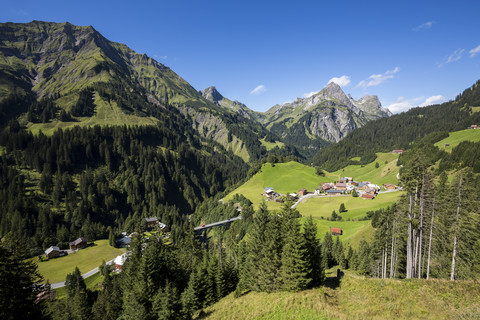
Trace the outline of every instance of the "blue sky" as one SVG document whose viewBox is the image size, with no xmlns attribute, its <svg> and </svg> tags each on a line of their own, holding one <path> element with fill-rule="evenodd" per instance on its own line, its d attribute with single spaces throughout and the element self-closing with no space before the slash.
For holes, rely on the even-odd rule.
<svg viewBox="0 0 480 320">
<path fill-rule="evenodd" d="M 171 68 L 198 90 L 214 85 L 225 97 L 241 101 L 254 110 L 265 111 L 271 107 L 320 90 L 333 79 L 356 99 L 367 94 L 378 95 L 383 105 L 395 112 L 406 110 L 411 107 L 450 100 L 480 79 L 480 1 L 474 1 L 300 1 L 184 1 L 180 0 L 168 1 L 22 1 L 3 0 L 0 4 L 0 22 L 28 22 L 34 20 L 61 22 L 68 21 L 76 25 L 91 25 L 110 40 L 123 43 L 140 53 L 145 53 Z"/>
</svg>

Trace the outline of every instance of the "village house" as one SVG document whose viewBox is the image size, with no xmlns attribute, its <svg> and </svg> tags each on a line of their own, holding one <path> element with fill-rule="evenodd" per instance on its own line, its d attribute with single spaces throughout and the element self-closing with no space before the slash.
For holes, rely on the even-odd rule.
<svg viewBox="0 0 480 320">
<path fill-rule="evenodd" d="M 473 129 L 480 129 L 480 125 L 472 125 L 468 128 Z"/>
<path fill-rule="evenodd" d="M 70 250 L 76 250 L 81 249 L 86 247 L 88 243 L 87 239 L 80 237 L 74 241 L 69 243 Z"/>
<path fill-rule="evenodd" d="M 303 188 L 299 190 L 298 193 L 299 196 L 303 196 L 307 194 L 307 192 L 308 194 L 307 189 Z"/>
<path fill-rule="evenodd" d="M 55 246 L 52 246 L 45 250 L 45 256 L 49 259 L 54 258 L 60 256 L 60 251 L 59 247 Z"/>
<path fill-rule="evenodd" d="M 337 182 L 335 186 L 336 190 L 345 190 L 343 191 L 347 190 L 347 184 L 345 183 Z"/>
<path fill-rule="evenodd" d="M 146 224 L 147 222 L 147 227 L 150 228 L 156 227 L 155 226 L 158 222 L 158 221 L 157 217 L 151 217 L 149 218 L 145 218 Z"/>
<path fill-rule="evenodd" d="M 356 181 L 352 181 L 351 184 L 353 186 L 358 186 L 359 184 L 360 183 Z"/>
<path fill-rule="evenodd" d="M 387 190 L 395 190 L 396 188 L 397 187 L 393 184 L 389 183 L 386 183 L 382 186 Z"/>
<path fill-rule="evenodd" d="M 365 191 L 365 194 L 376 195 L 377 193 L 377 189 L 369 188 L 368 187 Z"/>
<path fill-rule="evenodd" d="M 133 239 L 129 236 L 125 236 L 115 241 L 116 247 L 121 248 L 125 248 L 129 246 L 132 240 Z"/>
<path fill-rule="evenodd" d="M 316 194 L 314 195 L 319 195 L 321 192 L 321 190 L 317 188 L 316 188 L 314 193 Z"/>
<path fill-rule="evenodd" d="M 342 235 L 343 233 L 342 229 L 340 228 L 338 228 L 330 227 L 331 233 L 334 235 Z"/>
<path fill-rule="evenodd" d="M 366 194 L 362 194 L 361 198 L 365 200 L 366 199 L 368 199 L 373 200 L 375 197 L 375 195 L 364 193 Z"/>
<path fill-rule="evenodd" d="M 328 190 L 334 187 L 334 184 L 332 183 L 322 183 L 320 186 L 324 191 Z"/>
<path fill-rule="evenodd" d="M 170 230 L 169 226 L 168 226 L 165 224 L 161 222 L 158 222 L 158 225 L 161 231 L 166 232 L 170 232 Z"/>
<path fill-rule="evenodd" d="M 268 187 L 266 188 L 264 188 L 264 196 L 268 198 L 270 198 L 274 196 L 275 194 L 274 188 Z"/>
<path fill-rule="evenodd" d="M 402 154 L 403 152 L 403 150 L 399 149 L 401 150 L 392 150 L 391 153 L 394 154 Z"/>
<path fill-rule="evenodd" d="M 114 260 L 115 270 L 117 271 L 121 271 L 126 260 L 126 255 L 124 254 L 125 255 L 120 255 L 115 258 Z"/>
</svg>

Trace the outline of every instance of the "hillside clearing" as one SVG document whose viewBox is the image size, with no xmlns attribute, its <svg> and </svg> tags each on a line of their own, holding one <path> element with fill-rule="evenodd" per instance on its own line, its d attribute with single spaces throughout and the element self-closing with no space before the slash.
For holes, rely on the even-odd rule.
<svg viewBox="0 0 480 320">
<path fill-rule="evenodd" d="M 449 133 L 449 137 L 442 140 L 434 144 L 437 147 L 448 152 L 451 152 L 453 148 L 459 145 L 462 141 L 466 141 L 479 142 L 480 140 L 480 129 L 467 129 L 463 130 Z M 448 146 L 444 145 L 448 144 Z"/>
<path fill-rule="evenodd" d="M 77 251 L 77 252 L 63 257 L 57 258 L 42 262 L 38 262 L 38 270 L 43 277 L 51 283 L 54 283 L 64 281 L 68 273 L 72 273 L 77 266 L 80 270 L 81 274 L 85 273 L 101 265 L 103 261 L 108 261 L 124 253 L 124 250 L 111 247 L 108 243 L 108 240 L 96 240 L 94 245 Z"/>
<path fill-rule="evenodd" d="M 219 319 L 267 319 L 271 320 L 290 319 L 477 319 L 480 312 L 480 283 L 471 281 L 421 280 L 385 280 L 365 278 L 354 275 L 347 271 L 339 286 L 335 288 L 325 287 L 302 291 L 297 293 L 285 292 L 267 293 L 251 292 L 237 299 L 231 294 L 212 306 L 206 308 L 198 319 L 214 320 Z"/>
</svg>

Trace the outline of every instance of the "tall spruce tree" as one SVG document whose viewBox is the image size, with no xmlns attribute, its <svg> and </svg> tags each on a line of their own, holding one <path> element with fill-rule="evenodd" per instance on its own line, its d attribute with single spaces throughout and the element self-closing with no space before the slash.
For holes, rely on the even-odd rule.
<svg viewBox="0 0 480 320">
<path fill-rule="evenodd" d="M 325 275 L 324 266 L 322 262 L 322 251 L 320 242 L 317 238 L 317 227 L 313 220 L 311 215 L 307 220 L 304 226 L 305 252 L 305 259 L 307 262 L 307 268 L 309 272 L 307 276 L 311 280 L 310 287 L 315 287 L 320 285 L 325 279 Z"/>
</svg>

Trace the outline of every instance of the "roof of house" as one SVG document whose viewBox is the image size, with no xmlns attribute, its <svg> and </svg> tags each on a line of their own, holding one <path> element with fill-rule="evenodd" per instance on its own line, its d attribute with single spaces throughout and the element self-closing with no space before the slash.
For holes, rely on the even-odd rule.
<svg viewBox="0 0 480 320">
<path fill-rule="evenodd" d="M 330 189 L 325 192 L 329 193 L 343 193 L 343 191 L 341 190 Z"/>
<path fill-rule="evenodd" d="M 117 265 L 123 266 L 124 263 L 126 259 L 126 255 L 121 255 L 117 256 L 114 260 L 114 264 Z"/>
<path fill-rule="evenodd" d="M 79 238 L 74 241 L 69 243 L 69 245 L 77 245 L 83 242 L 88 242 L 86 238 L 82 237 Z"/>
<path fill-rule="evenodd" d="M 338 182 L 337 184 L 336 182 L 336 187 L 347 187 L 347 184 L 346 183 L 342 183 Z"/>
<path fill-rule="evenodd" d="M 338 233 L 342 233 L 342 232 L 341 228 L 339 228 L 331 227 L 330 230 L 331 228 L 331 232 Z"/>
<path fill-rule="evenodd" d="M 147 223 L 150 222 L 154 222 L 158 221 L 157 217 L 152 217 L 148 218 L 145 218 L 145 220 Z"/>
<path fill-rule="evenodd" d="M 159 226 L 162 230 L 163 229 L 167 227 L 167 225 L 161 222 L 159 222 Z"/>
<path fill-rule="evenodd" d="M 303 188 L 298 191 L 299 192 L 307 192 L 307 189 Z"/>
<path fill-rule="evenodd" d="M 116 240 L 117 245 L 127 245 L 131 243 L 132 239 L 131 237 L 126 237 L 128 236 L 124 237 L 118 240 Z"/>
<path fill-rule="evenodd" d="M 49 247 L 46 251 L 45 249 L 45 254 L 47 254 L 47 255 L 53 251 L 60 251 L 59 247 L 55 246 L 53 246 Z"/>
<path fill-rule="evenodd" d="M 369 194 L 362 194 L 362 198 L 371 199 L 372 199 L 376 196 Z"/>
</svg>

